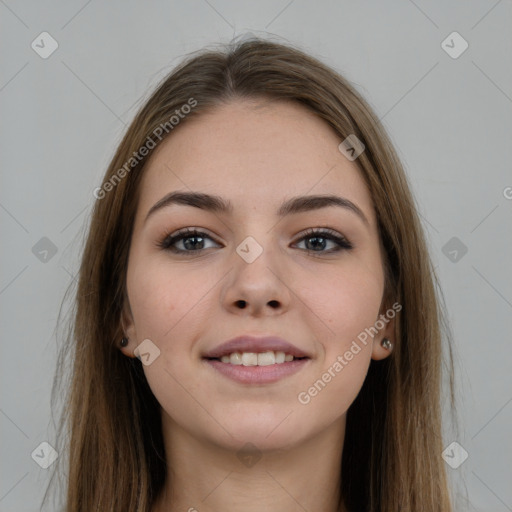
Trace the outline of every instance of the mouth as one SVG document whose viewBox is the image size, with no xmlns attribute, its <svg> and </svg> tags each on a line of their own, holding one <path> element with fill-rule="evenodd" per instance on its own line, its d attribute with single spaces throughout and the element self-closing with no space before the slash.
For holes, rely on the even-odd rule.
<svg viewBox="0 0 512 512">
<path fill-rule="evenodd" d="M 207 365 L 226 377 L 239 383 L 248 384 L 266 384 L 276 382 L 299 371 L 311 361 L 311 357 L 300 349 L 280 338 L 273 337 L 259 338 L 243 336 L 231 340 L 204 354 L 202 358 Z"/>
<path fill-rule="evenodd" d="M 298 360 L 309 359 L 307 356 L 297 357 L 291 354 L 286 353 L 283 351 L 267 351 L 258 353 L 254 352 L 240 352 L 236 351 L 219 357 L 203 358 L 212 361 L 218 361 L 227 364 L 238 366 L 262 366 L 279 365 Z"/>
</svg>

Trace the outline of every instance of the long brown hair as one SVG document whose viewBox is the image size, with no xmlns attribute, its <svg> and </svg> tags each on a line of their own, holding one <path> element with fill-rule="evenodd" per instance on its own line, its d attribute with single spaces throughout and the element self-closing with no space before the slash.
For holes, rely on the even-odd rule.
<svg viewBox="0 0 512 512">
<path fill-rule="evenodd" d="M 120 320 L 126 293 L 126 270 L 141 178 L 152 149 L 141 157 L 140 147 L 156 147 L 177 128 L 168 120 L 192 100 L 196 102 L 179 123 L 235 98 L 261 98 L 296 101 L 330 124 L 342 140 L 354 133 L 367 149 L 356 159 L 375 205 L 386 268 L 385 303 L 399 302 L 403 309 L 397 314 L 393 354 L 382 361 L 372 361 L 363 387 L 348 411 L 342 465 L 341 495 L 348 510 L 447 512 L 452 510 L 450 491 L 441 454 L 443 449 L 441 414 L 442 364 L 448 356 L 449 399 L 455 404 L 452 351 L 444 320 L 441 295 L 414 200 L 402 166 L 385 130 L 371 108 L 350 83 L 327 65 L 291 45 L 254 38 L 218 49 L 207 49 L 189 56 L 163 80 L 137 114 L 123 138 L 109 166 L 95 202 L 81 262 L 74 305 L 66 342 L 60 350 L 52 398 L 62 391 L 66 394 L 59 428 L 60 452 L 68 455 L 65 512 L 149 512 L 165 481 L 167 472 L 160 418 L 160 407 L 145 378 L 140 360 L 124 356 L 117 346 L 123 335 Z M 443 339 L 449 348 L 444 355 Z"/>
</svg>

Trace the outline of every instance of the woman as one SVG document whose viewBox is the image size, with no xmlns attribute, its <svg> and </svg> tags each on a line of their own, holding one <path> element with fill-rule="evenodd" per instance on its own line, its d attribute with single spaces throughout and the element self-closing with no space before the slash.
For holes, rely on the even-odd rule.
<svg viewBox="0 0 512 512">
<path fill-rule="evenodd" d="M 441 331 L 442 317 L 435 286 L 436 280 L 406 176 L 389 139 L 372 110 L 347 81 L 319 61 L 290 46 L 252 39 L 220 51 L 204 51 L 187 59 L 164 80 L 136 116 L 118 148 L 101 185 L 94 192 L 96 201 L 80 270 L 73 331 L 67 353 L 73 358 L 71 385 L 64 417 L 70 431 L 66 511 L 266 510 L 451 512 L 452 508 L 442 454 L 440 391 L 442 354 Z"/>
</svg>

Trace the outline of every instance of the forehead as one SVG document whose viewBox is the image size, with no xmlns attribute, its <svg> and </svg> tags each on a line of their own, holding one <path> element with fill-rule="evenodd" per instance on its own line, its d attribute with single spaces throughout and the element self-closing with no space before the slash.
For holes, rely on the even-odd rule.
<svg viewBox="0 0 512 512">
<path fill-rule="evenodd" d="M 255 211 L 276 210 L 285 197 L 312 194 L 339 194 L 357 203 L 372 223 L 373 215 L 372 201 L 358 166 L 344 157 L 337 147 L 342 140 L 328 124 L 304 107 L 294 102 L 255 100 L 237 100 L 190 118 L 176 127 L 169 137 L 156 148 L 148 163 L 142 180 L 139 210 L 145 212 L 164 195 L 173 190 L 196 191 L 224 196 L 232 202 L 236 210 Z"/>
</svg>

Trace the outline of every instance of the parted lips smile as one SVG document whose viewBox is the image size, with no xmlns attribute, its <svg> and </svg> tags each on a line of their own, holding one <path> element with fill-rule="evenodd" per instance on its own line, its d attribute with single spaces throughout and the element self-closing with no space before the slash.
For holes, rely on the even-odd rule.
<svg viewBox="0 0 512 512">
<path fill-rule="evenodd" d="M 238 382 L 250 384 L 260 384 L 274 382 L 294 373 L 304 366 L 312 358 L 309 354 L 283 339 L 275 336 L 260 337 L 246 336 L 240 336 L 227 341 L 203 354 L 203 359 L 214 368 L 226 376 Z"/>
</svg>

